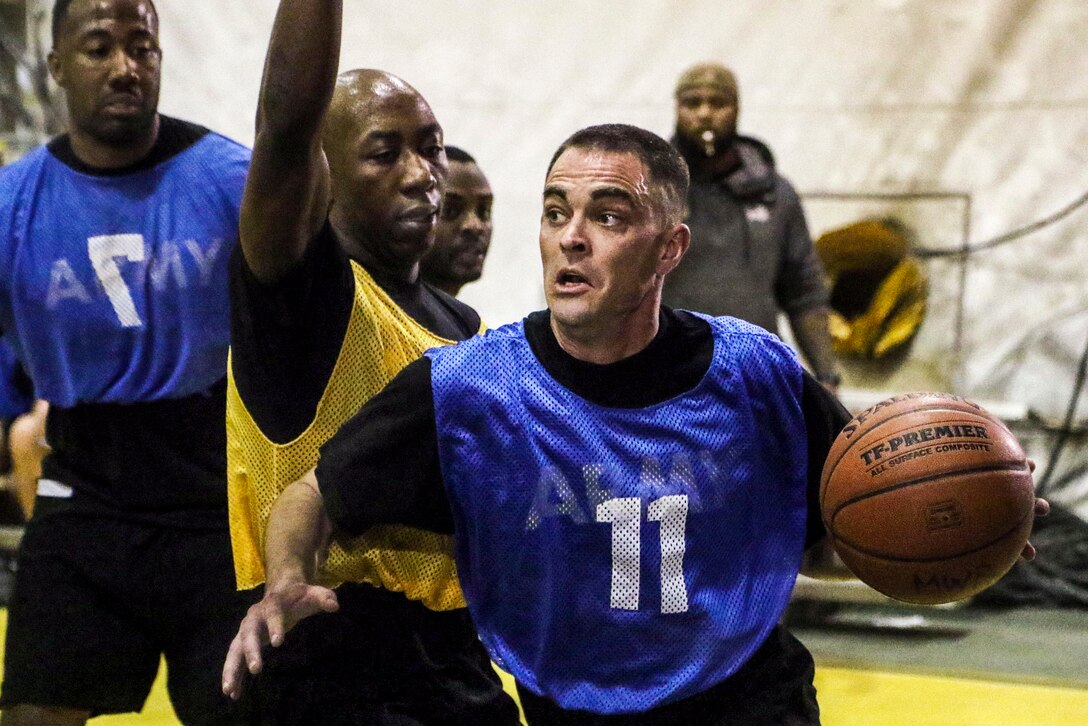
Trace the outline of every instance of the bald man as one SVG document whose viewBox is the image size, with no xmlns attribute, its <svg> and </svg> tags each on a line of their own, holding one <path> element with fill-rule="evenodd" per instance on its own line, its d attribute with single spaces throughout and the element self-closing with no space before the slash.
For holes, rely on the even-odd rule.
<svg viewBox="0 0 1088 726">
<path fill-rule="evenodd" d="M 260 96 L 255 145 L 241 213 L 240 253 L 232 260 L 232 346 L 228 400 L 228 474 L 233 548 L 238 586 L 249 589 L 265 582 L 264 601 L 255 608 L 297 597 L 297 573 L 265 569 L 266 518 L 281 490 L 316 464 L 319 447 L 372 396 L 424 350 L 472 337 L 482 325 L 472 309 L 419 280 L 420 258 L 433 241 L 447 164 L 441 127 L 421 94 L 399 78 L 377 70 L 355 70 L 337 76 L 342 8 L 338 0 L 282 0 L 276 17 Z M 516 706 L 504 693 L 472 626 L 453 564 L 451 526 L 441 511 L 422 505 L 408 521 L 351 538 L 334 533 L 324 561 L 307 574 L 338 589 L 338 611 L 322 613 L 300 625 L 267 660 L 254 688 L 262 723 L 470 724 L 517 723 Z M 409 476 L 422 460 L 388 461 L 390 478 Z"/>
<path fill-rule="evenodd" d="M 735 73 L 718 63 L 700 63 L 684 71 L 675 88 L 676 126 L 673 142 L 688 163 L 692 181 L 688 197 L 689 214 L 687 221 L 693 235 L 690 252 L 665 285 L 663 301 L 672 307 L 740 318 L 776 333 L 778 311 L 785 311 L 796 341 L 818 380 L 835 392 L 839 381 L 828 328 L 828 296 L 822 269 L 811 240 L 798 195 L 788 180 L 777 172 L 771 150 L 759 140 L 738 134 L 739 90 Z"/>
</svg>

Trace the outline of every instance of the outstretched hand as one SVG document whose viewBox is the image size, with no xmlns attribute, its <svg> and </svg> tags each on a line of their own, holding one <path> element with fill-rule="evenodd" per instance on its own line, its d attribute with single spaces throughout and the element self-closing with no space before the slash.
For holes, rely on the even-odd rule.
<svg viewBox="0 0 1088 726">
<path fill-rule="evenodd" d="M 1050 506 L 1047 500 L 1040 498 L 1036 498 L 1034 505 L 1034 515 L 1036 518 L 1045 516 L 1049 514 Z M 1037 553 L 1035 547 L 1027 541 L 1021 554 L 1021 558 L 1027 561 L 1033 560 Z M 1027 463 L 1030 471 L 1034 472 L 1037 464 L 1032 460 L 1028 458 Z"/>
<path fill-rule="evenodd" d="M 286 633 L 302 619 L 321 612 L 336 612 L 339 606 L 335 592 L 327 588 L 303 583 L 296 583 L 286 586 L 269 589 L 261 601 L 250 607 L 228 651 L 222 674 L 222 687 L 225 694 L 236 700 L 241 696 L 247 671 L 254 675 L 260 672 L 263 666 L 261 650 L 267 644 L 277 648 L 282 644 Z"/>
</svg>

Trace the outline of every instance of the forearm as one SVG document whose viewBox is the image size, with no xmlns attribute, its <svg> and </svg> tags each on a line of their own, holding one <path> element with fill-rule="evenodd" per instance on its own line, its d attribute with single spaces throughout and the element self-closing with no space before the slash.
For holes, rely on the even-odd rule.
<svg viewBox="0 0 1088 726">
<path fill-rule="evenodd" d="M 828 320 L 828 307 L 820 306 L 789 316 L 791 328 L 801 352 L 809 364 L 817 378 L 823 382 L 838 371 L 831 343 Z"/>
<path fill-rule="evenodd" d="M 258 106 L 257 135 L 289 138 L 297 141 L 308 141 L 317 137 L 334 89 L 340 54 L 342 17 L 342 0 L 282 0 L 277 13 L 266 59 Z"/>
<path fill-rule="evenodd" d="M 324 510 L 322 498 L 313 469 L 301 479 L 288 486 L 277 499 L 270 513 L 266 534 L 265 550 L 267 582 L 270 589 L 300 582 L 310 583 L 314 581 L 319 559 L 326 550 L 331 534 L 332 526 Z"/>
<path fill-rule="evenodd" d="M 240 218 L 240 242 L 248 267 L 264 283 L 276 282 L 303 257 L 308 245 L 325 221 L 330 191 L 329 171 L 322 145 L 322 126 L 334 92 L 340 48 L 341 0 L 281 0 L 265 64 L 258 109 L 256 135 Z"/>
</svg>

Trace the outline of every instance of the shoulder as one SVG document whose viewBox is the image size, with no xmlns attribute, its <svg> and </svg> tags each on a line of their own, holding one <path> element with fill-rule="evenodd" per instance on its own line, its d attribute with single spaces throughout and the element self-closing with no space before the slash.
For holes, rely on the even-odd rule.
<svg viewBox="0 0 1088 726">
<path fill-rule="evenodd" d="M 801 201 L 791 181 L 777 169 L 775 156 L 769 146 L 758 138 L 747 136 L 738 136 L 738 144 L 749 149 L 765 166 L 763 172 L 773 183 L 775 198 L 782 202 L 791 206 L 799 206 Z"/>
<path fill-rule="evenodd" d="M 208 132 L 179 156 L 184 159 L 199 166 L 203 171 L 235 178 L 244 178 L 248 171 L 252 151 L 248 147 L 215 132 Z"/>
<path fill-rule="evenodd" d="M 473 337 L 481 330 L 481 317 L 474 308 L 426 282 L 422 282 L 424 288 L 442 305 L 451 313 L 460 324 L 465 339 Z"/>
<path fill-rule="evenodd" d="M 169 166 L 164 171 L 164 178 L 169 177 L 173 183 L 164 187 L 166 194 L 183 193 L 206 203 L 221 205 L 235 216 L 241 203 L 250 161 L 250 149 L 217 133 L 205 130 L 204 134 L 190 146 L 182 151 L 173 159 L 167 162 Z"/>
<path fill-rule="evenodd" d="M 27 154 L 17 161 L 0 168 L 0 216 L 9 217 L 15 209 L 30 199 L 35 192 L 35 182 L 48 159 L 49 151 L 44 147 L 38 147 Z"/>
<path fill-rule="evenodd" d="M 502 350 L 514 346 L 526 343 L 524 331 L 524 320 L 491 329 L 453 345 L 434 348 L 427 351 L 425 355 L 430 358 L 435 366 L 447 367 L 460 365 L 469 360 L 482 356 L 494 359 L 497 365 L 503 360 Z"/>
<path fill-rule="evenodd" d="M 209 131 L 198 143 L 203 144 L 208 151 L 213 151 L 225 161 L 233 163 L 242 162 L 248 164 L 253 152 L 250 148 L 232 139 L 213 131 Z"/>
<path fill-rule="evenodd" d="M 801 200 L 792 183 L 784 176 L 779 173 L 775 172 L 775 195 L 782 205 L 790 208 L 796 212 L 801 212 Z"/>
<path fill-rule="evenodd" d="M 197 163 L 205 169 L 232 170 L 240 171 L 243 175 L 248 167 L 252 151 L 247 147 L 223 135 L 198 124 L 163 115 L 161 115 L 160 140 L 161 152 L 166 159 L 177 156 L 184 160 Z"/>
<path fill-rule="evenodd" d="M 723 343 L 723 348 L 735 364 L 743 370 L 747 370 L 753 366 L 760 368 L 768 366 L 779 368 L 799 377 L 802 371 L 796 353 L 776 335 L 765 329 L 737 318 L 723 316 L 714 318 L 705 318 L 710 324 L 716 338 Z"/>
<path fill-rule="evenodd" d="M 746 147 L 756 152 L 760 159 L 768 166 L 774 170 L 776 163 L 774 155 L 769 146 L 763 141 L 755 137 L 744 135 L 738 135 L 736 143 L 741 147 Z"/>
<path fill-rule="evenodd" d="M 42 166 L 47 159 L 49 154 L 48 149 L 43 145 L 32 150 L 18 160 L 0 168 L 0 186 L 6 189 L 12 189 L 18 186 L 24 179 L 35 174 Z"/>
</svg>

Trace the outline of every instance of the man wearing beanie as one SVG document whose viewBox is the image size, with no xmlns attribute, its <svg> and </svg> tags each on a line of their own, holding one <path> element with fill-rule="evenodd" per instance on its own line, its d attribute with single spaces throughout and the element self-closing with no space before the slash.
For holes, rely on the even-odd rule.
<svg viewBox="0 0 1088 726">
<path fill-rule="evenodd" d="M 782 310 L 789 319 L 795 339 L 818 379 L 833 392 L 839 384 L 828 329 L 828 296 L 820 263 L 814 250 L 798 195 L 790 183 L 776 171 L 773 154 L 763 142 L 736 133 L 739 104 L 738 84 L 734 73 L 718 63 L 699 63 L 680 75 L 675 91 L 676 129 L 673 141 L 689 165 L 691 176 L 688 223 L 692 236 L 690 251 L 665 284 L 663 302 L 671 307 L 689 309 L 717 316 L 729 314 L 777 333 L 777 312 Z"/>
</svg>

